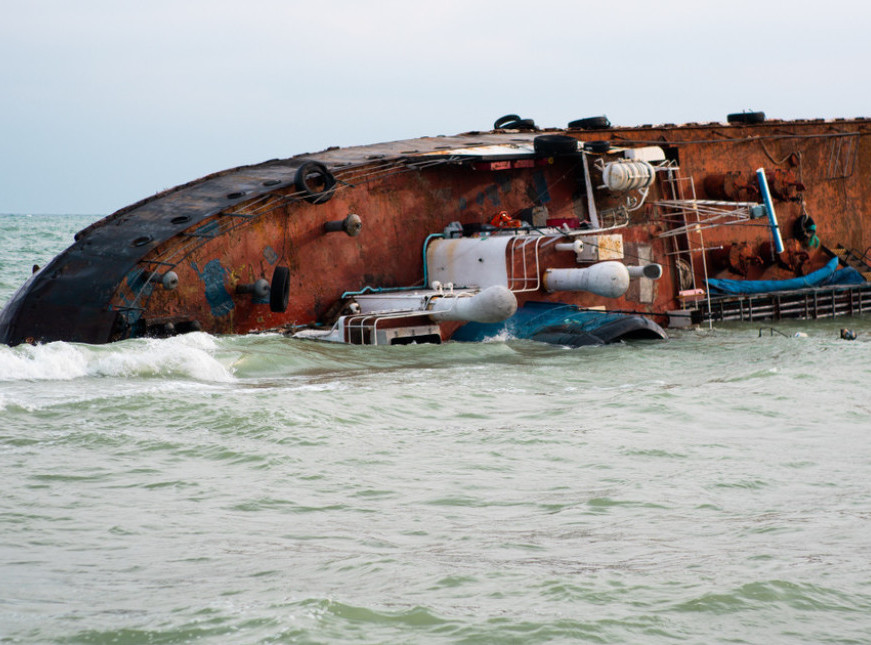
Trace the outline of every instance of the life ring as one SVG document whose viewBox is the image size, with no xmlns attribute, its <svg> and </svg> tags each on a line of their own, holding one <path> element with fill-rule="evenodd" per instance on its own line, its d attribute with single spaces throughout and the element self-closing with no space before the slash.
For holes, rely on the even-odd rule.
<svg viewBox="0 0 871 645">
<path fill-rule="evenodd" d="M 331 199 L 336 188 L 337 180 L 329 171 L 324 164 L 316 161 L 309 161 L 302 164 L 298 169 L 295 176 L 295 185 L 298 191 L 303 192 L 303 199 L 313 204 L 322 204 Z"/>
</svg>

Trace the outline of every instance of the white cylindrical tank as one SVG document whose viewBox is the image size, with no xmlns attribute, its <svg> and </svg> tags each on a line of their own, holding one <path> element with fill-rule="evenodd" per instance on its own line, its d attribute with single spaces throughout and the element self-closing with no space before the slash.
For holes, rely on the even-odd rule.
<svg viewBox="0 0 871 645">
<path fill-rule="evenodd" d="M 610 190 L 617 193 L 646 188 L 651 185 L 655 177 L 655 170 L 651 164 L 645 161 L 637 160 L 621 160 L 605 164 L 603 171 L 603 183 Z"/>
<path fill-rule="evenodd" d="M 506 263 L 506 249 L 515 237 L 509 235 L 483 237 L 472 237 L 449 239 L 433 239 L 426 248 L 426 258 L 429 281 L 438 281 L 444 284 L 451 283 L 460 288 L 474 287 L 483 289 L 493 285 L 508 286 L 508 271 Z"/>
<path fill-rule="evenodd" d="M 573 268 L 565 269 L 551 268 L 546 270 L 544 274 L 544 285 L 547 292 L 564 291 L 584 291 L 605 297 L 612 298 L 620 297 L 627 291 L 630 281 L 629 271 L 625 265 L 616 261 L 606 261 L 598 263 L 586 268 Z"/>
<path fill-rule="evenodd" d="M 430 302 L 431 318 L 436 321 L 461 321 L 485 323 L 492 323 L 504 321 L 515 313 L 518 305 L 515 295 L 506 287 L 494 285 L 472 296 L 466 294 L 448 295 L 433 298 Z"/>
</svg>

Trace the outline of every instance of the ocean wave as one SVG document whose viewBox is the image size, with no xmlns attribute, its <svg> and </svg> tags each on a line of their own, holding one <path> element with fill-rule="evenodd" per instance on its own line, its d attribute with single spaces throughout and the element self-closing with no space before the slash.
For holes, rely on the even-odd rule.
<svg viewBox="0 0 871 645">
<path fill-rule="evenodd" d="M 0 381 L 37 381 L 70 380 L 92 377 L 178 377 L 211 382 L 231 382 L 235 380 L 231 366 L 225 365 L 216 355 L 221 348 L 213 337 L 204 333 L 193 333 L 168 339 L 143 339 L 98 346 L 61 342 L 0 348 Z"/>
</svg>

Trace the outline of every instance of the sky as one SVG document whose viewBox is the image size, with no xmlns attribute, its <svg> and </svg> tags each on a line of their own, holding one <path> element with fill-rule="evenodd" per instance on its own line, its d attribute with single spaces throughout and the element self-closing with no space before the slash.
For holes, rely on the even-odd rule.
<svg viewBox="0 0 871 645">
<path fill-rule="evenodd" d="M 535 120 L 540 127 L 564 127 L 570 120 L 605 114 L 616 125 L 723 121 L 732 111 L 759 110 L 774 119 L 871 116 L 871 3 L 834 0 L 809 2 L 648 0 L 572 0 L 378 0 L 0 0 L 0 213 L 108 214 L 157 192 L 222 169 L 341 146 L 489 129 L 497 118 L 510 112 Z"/>
</svg>

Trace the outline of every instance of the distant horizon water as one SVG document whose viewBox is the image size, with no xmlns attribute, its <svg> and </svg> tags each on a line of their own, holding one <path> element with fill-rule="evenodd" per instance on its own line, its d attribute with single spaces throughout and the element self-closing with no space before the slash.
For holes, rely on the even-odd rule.
<svg viewBox="0 0 871 645">
<path fill-rule="evenodd" d="M 76 213 L 8 213 L 0 212 L 0 218 L 9 219 L 20 218 L 24 219 L 31 218 L 44 218 L 51 219 L 56 221 L 61 220 L 67 221 L 67 223 L 74 222 L 85 222 L 88 224 L 98 221 L 108 216 L 110 214 Z M 64 249 L 58 249 L 59 252 Z M 73 244 L 71 239 L 70 244 Z"/>
</svg>

